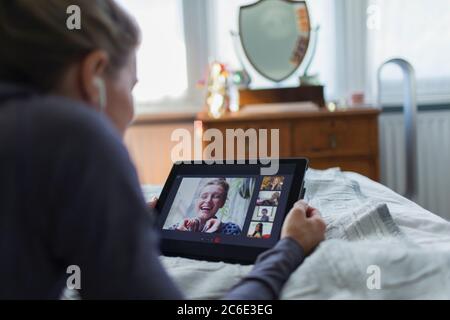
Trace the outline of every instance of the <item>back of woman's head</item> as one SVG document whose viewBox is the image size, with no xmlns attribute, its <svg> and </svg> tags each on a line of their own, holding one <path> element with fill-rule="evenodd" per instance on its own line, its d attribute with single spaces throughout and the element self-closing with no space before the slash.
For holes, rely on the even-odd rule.
<svg viewBox="0 0 450 320">
<path fill-rule="evenodd" d="M 130 55 L 138 45 L 140 36 L 138 28 L 134 21 L 112 0 L 1 0 L 0 5 L 0 81 L 15 83 L 32 87 L 46 93 L 55 87 L 68 67 L 90 53 L 96 50 L 104 50 L 107 54 L 110 62 L 105 71 L 113 76 L 125 65 Z M 80 8 L 81 16 L 81 29 L 68 30 L 67 21 L 70 16 L 66 10 L 72 5 L 76 5 Z"/>
</svg>

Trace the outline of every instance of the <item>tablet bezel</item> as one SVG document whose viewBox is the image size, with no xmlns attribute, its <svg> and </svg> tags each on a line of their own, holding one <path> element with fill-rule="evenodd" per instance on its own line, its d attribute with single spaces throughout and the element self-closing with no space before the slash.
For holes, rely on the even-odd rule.
<svg viewBox="0 0 450 320">
<path fill-rule="evenodd" d="M 183 241 L 164 238 L 162 234 L 160 249 L 163 255 L 168 256 L 177 256 L 201 260 L 214 261 L 221 261 L 233 263 L 248 264 L 253 264 L 259 254 L 270 248 L 266 248 L 242 245 L 236 245 L 217 243 L 209 243 L 193 241 Z M 167 217 L 163 216 L 162 211 L 165 205 L 170 192 L 179 173 L 183 166 L 194 166 L 201 176 L 205 166 L 212 166 L 204 161 L 186 161 L 174 164 L 167 180 L 163 188 L 156 206 L 156 210 L 160 213 L 157 220 L 157 227 L 160 232 Z M 304 158 L 285 158 L 279 160 L 279 164 L 295 164 L 295 168 L 293 174 L 294 178 L 289 193 L 283 220 L 290 209 L 301 197 L 304 186 L 304 179 L 306 171 L 308 167 L 308 159 Z M 236 161 L 232 164 L 214 164 L 214 166 L 226 166 L 226 168 L 249 165 L 255 166 L 264 167 L 259 161 L 257 165 L 246 159 L 245 164 L 241 164 Z"/>
</svg>

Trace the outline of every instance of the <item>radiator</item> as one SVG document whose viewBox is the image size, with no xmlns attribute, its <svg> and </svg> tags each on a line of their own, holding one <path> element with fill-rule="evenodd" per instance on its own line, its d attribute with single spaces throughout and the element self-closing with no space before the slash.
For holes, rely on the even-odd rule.
<svg viewBox="0 0 450 320">
<path fill-rule="evenodd" d="M 450 111 L 434 111 L 432 112 L 419 112 L 418 117 L 418 203 L 428 210 L 450 221 Z M 405 190 L 405 145 L 403 119 L 403 114 L 387 114 L 380 116 L 381 182 L 398 193 L 403 194 Z"/>
</svg>

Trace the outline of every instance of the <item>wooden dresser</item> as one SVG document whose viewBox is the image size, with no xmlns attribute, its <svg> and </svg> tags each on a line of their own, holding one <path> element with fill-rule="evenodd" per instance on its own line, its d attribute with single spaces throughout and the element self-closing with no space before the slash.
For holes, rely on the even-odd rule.
<svg viewBox="0 0 450 320">
<path fill-rule="evenodd" d="M 331 112 L 326 109 L 296 111 L 292 108 L 274 107 L 266 108 L 247 106 L 240 112 L 233 114 L 228 114 L 219 119 L 213 119 L 204 113 L 197 114 L 197 120 L 201 122 L 204 131 L 211 128 L 217 129 L 225 134 L 226 129 L 279 129 L 280 141 L 280 157 L 306 157 L 310 159 L 310 167 L 318 169 L 326 169 L 332 167 L 339 167 L 343 170 L 357 172 L 377 181 L 379 180 L 378 110 L 370 108 L 357 108 L 341 109 Z"/>
</svg>

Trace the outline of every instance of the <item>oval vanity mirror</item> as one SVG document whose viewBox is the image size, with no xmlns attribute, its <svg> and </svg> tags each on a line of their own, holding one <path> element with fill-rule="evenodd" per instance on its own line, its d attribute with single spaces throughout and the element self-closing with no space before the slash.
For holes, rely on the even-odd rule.
<svg viewBox="0 0 450 320">
<path fill-rule="evenodd" d="M 245 54 L 248 60 L 255 70 L 264 77 L 275 82 L 280 82 L 288 78 L 297 71 L 306 55 L 310 43 L 311 33 L 311 27 L 308 9 L 305 1 L 277 0 L 261 0 L 256 3 L 241 7 L 239 13 L 239 34 L 242 47 Z"/>
</svg>

